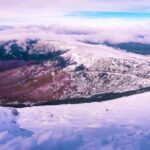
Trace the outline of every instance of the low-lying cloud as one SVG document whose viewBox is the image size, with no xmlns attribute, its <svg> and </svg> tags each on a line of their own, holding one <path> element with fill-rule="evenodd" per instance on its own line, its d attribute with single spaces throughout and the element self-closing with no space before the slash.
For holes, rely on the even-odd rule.
<svg viewBox="0 0 150 150">
<path fill-rule="evenodd" d="M 71 41 L 88 41 L 100 43 L 101 42 L 108 41 L 116 43 L 125 42 L 135 42 L 146 43 L 150 43 L 150 34 L 149 23 L 148 23 L 144 25 L 138 25 L 138 24 L 127 26 L 114 26 L 110 27 L 109 25 L 104 27 L 98 27 L 70 26 L 57 25 L 45 26 L 28 26 L 6 27 L 4 26 L 0 28 L 0 36 L 1 34 L 0 40 L 22 39 L 26 39 L 33 38 L 39 39 L 41 38 L 54 40 Z"/>
</svg>

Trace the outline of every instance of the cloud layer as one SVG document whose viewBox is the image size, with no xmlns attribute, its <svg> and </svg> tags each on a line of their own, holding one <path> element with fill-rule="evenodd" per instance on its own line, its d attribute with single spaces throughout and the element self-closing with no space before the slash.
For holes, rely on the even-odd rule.
<svg viewBox="0 0 150 150">
<path fill-rule="evenodd" d="M 39 26 L 11 27 L 6 28 L 6 27 L 1 28 L 0 32 L 1 38 L 0 36 L 0 40 L 4 40 L 19 39 L 19 40 L 32 38 L 56 40 L 66 41 L 67 42 L 72 41 L 76 42 L 77 41 L 82 41 L 101 42 L 108 41 L 116 43 L 125 42 L 135 42 L 146 43 L 150 43 L 150 34 L 149 23 L 141 25 L 139 25 L 133 24 L 135 25 L 125 26 L 111 26 L 111 27 L 108 25 L 104 27 L 95 27 L 75 26 L 67 26 L 59 25 L 43 26 Z"/>
<path fill-rule="evenodd" d="M 50 24 L 53 23 L 62 21 L 62 18 L 66 19 L 65 15 L 74 12 L 97 11 L 102 12 L 102 11 L 107 12 L 146 12 L 144 13 L 150 12 L 150 1 L 148 0 L 128 0 L 124 1 L 118 0 L 77 0 L 73 1 L 67 0 L 54 0 L 56 1 L 50 0 L 27 0 L 23 1 L 17 0 L 0 0 L 0 22 L 4 24 L 18 23 L 23 24 L 27 23 L 34 24 L 41 23 L 42 25 L 42 22 Z"/>
</svg>

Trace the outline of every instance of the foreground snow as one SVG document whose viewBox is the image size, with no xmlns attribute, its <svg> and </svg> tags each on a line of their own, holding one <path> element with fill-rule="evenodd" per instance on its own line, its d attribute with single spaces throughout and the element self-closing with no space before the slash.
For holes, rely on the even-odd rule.
<svg viewBox="0 0 150 150">
<path fill-rule="evenodd" d="M 149 110 L 150 102 L 150 92 L 142 94 L 124 98 L 116 99 L 116 100 L 99 103 L 80 104 L 74 105 L 45 106 L 19 109 L 18 108 L 16 112 L 14 108 L 4 108 L 0 107 L 0 150 L 44 150 L 119 150 L 148 150 L 150 146 L 150 108 Z M 18 110 L 19 114 L 16 114 Z"/>
</svg>

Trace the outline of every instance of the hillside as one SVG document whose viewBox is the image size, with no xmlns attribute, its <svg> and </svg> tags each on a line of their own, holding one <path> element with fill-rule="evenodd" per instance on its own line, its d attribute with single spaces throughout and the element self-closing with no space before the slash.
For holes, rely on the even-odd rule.
<svg viewBox="0 0 150 150">
<path fill-rule="evenodd" d="M 150 57 L 121 51 L 104 45 L 91 45 L 76 41 L 68 41 L 45 39 L 24 39 L 20 40 L 9 40 L 0 42 L 0 104 L 35 104 L 55 100 L 61 100 L 79 98 L 87 98 L 98 94 L 113 93 L 120 93 L 135 90 L 139 90 L 145 88 L 150 87 Z"/>
</svg>

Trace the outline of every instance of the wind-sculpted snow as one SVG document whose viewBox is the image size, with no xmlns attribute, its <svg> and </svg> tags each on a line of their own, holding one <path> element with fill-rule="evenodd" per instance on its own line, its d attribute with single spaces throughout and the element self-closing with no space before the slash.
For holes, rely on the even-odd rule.
<svg viewBox="0 0 150 150">
<path fill-rule="evenodd" d="M 150 100 L 149 102 L 150 92 L 142 94 L 128 97 L 105 102 L 99 103 L 78 104 L 74 105 L 68 105 L 46 106 L 23 108 L 16 109 L 0 107 L 0 149 L 3 150 L 42 150 L 40 149 L 49 150 L 63 150 L 61 149 L 70 150 L 114 150 L 118 149 L 123 150 L 145 150 L 149 149 L 150 145 L 150 131 L 149 127 L 150 121 L 149 117 L 150 115 L 150 108 L 149 110 Z"/>
</svg>

